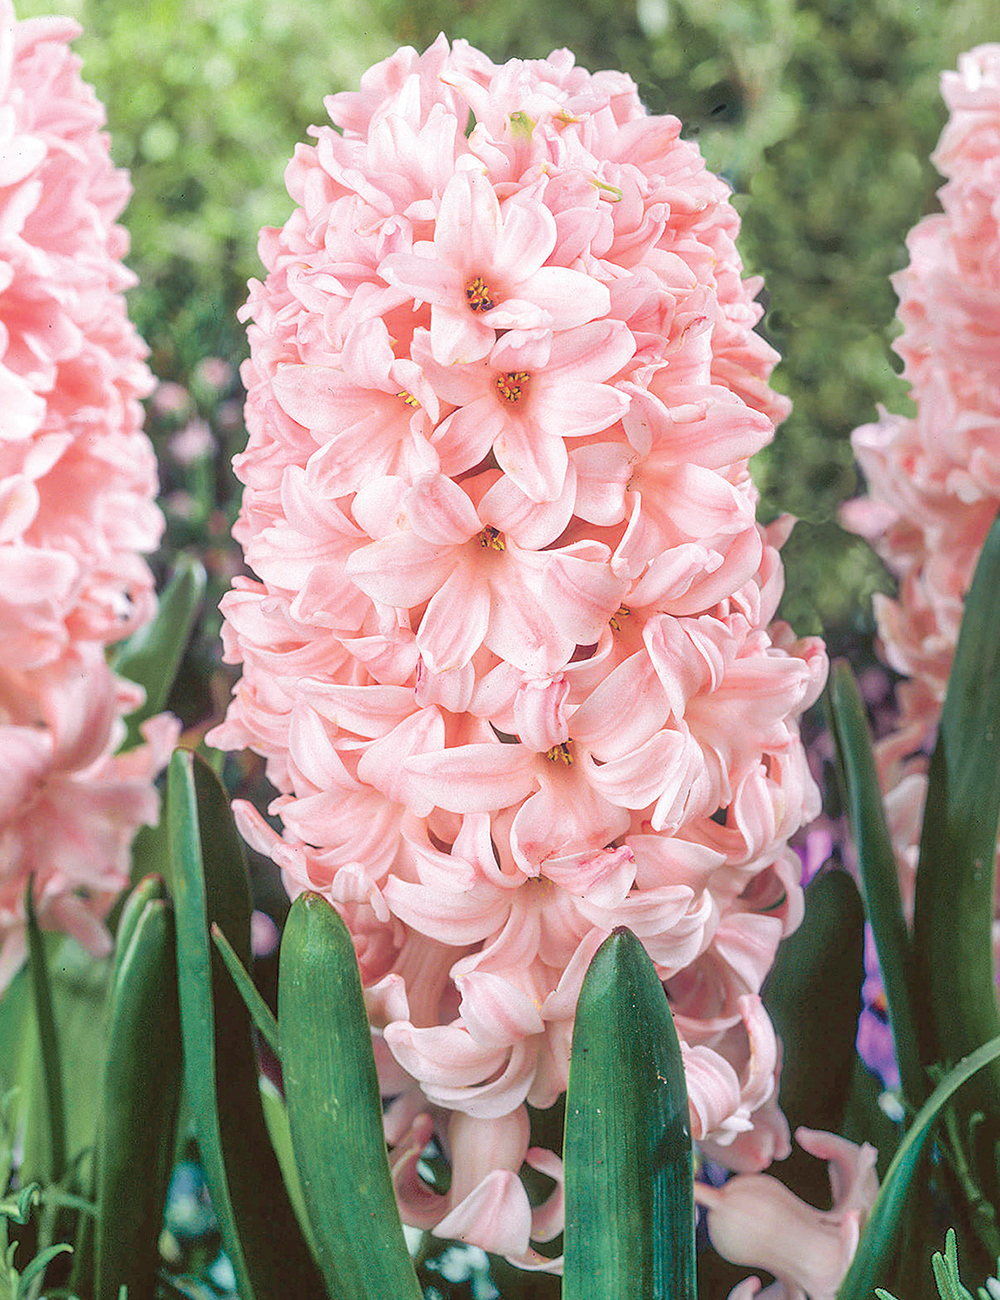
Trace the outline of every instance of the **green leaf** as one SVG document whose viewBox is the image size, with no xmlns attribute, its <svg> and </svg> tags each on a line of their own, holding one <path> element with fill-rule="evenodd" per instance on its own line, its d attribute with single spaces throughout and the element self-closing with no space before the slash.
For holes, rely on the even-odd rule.
<svg viewBox="0 0 1000 1300">
<path fill-rule="evenodd" d="M 50 1164 L 48 1173 L 51 1181 L 60 1181 L 66 1167 L 66 1123 L 61 1053 L 54 1012 L 52 991 L 46 953 L 34 906 L 34 877 L 28 881 L 25 897 L 30 972 L 34 997 L 34 1007 L 40 1047 L 40 1057 L 48 1126 Z"/>
<path fill-rule="evenodd" d="M 186 1091 L 196 1123 L 202 1161 L 226 1250 L 234 1269 L 241 1300 L 282 1300 L 286 1296 L 319 1297 L 324 1290 L 290 1206 L 262 1114 L 249 1019 L 238 993 L 209 937 L 210 924 L 217 923 L 244 964 L 249 964 L 251 900 L 245 858 L 223 788 L 206 764 L 189 752 L 177 750 L 172 757 L 168 775 L 167 815 L 171 848 L 171 891 L 176 907 L 178 964 Z"/>
<path fill-rule="evenodd" d="M 330 904 L 314 893 L 305 893 L 296 898 L 286 922 L 280 953 L 279 1020 L 282 1066 L 291 1139 L 317 1253 L 331 1295 L 341 1300 L 420 1300 L 422 1292 L 408 1254 L 391 1181 L 383 1131 L 381 1103 L 369 1027 L 353 945 L 344 923 Z"/>
<path fill-rule="evenodd" d="M 112 993 L 107 1057 L 96 1167 L 98 1213 L 95 1247 L 96 1269 L 95 1300 L 115 1300 L 124 1284 L 135 1297 L 153 1296 L 160 1261 L 158 1247 L 168 1183 L 173 1160 L 182 1063 L 173 913 L 168 902 L 151 895 L 149 889 L 135 892 L 146 899 L 140 917 L 130 920 L 127 945 L 118 962 Z"/>
<path fill-rule="evenodd" d="M 139 922 L 145 915 L 148 904 L 154 900 L 168 898 L 164 878 L 157 874 L 150 874 L 143 877 L 125 898 L 117 925 L 115 953 L 112 969 L 111 990 L 112 998 L 121 974 L 121 969 Z"/>
<path fill-rule="evenodd" d="M 72 1246 L 66 1243 L 58 1243 L 44 1249 L 35 1256 L 24 1269 L 19 1278 L 18 1295 L 19 1299 L 27 1295 L 30 1284 L 34 1278 L 45 1270 L 52 1259 L 63 1253 L 72 1253 Z"/>
<path fill-rule="evenodd" d="M 275 1151 L 288 1194 L 300 1226 L 315 1257 L 316 1251 L 315 1244 L 292 1146 L 290 1129 L 284 1099 L 269 1079 L 262 1075 L 259 1082 L 263 1110 L 272 1145 Z"/>
<path fill-rule="evenodd" d="M 140 724 L 164 709 L 204 596 L 206 576 L 203 565 L 191 555 L 182 554 L 177 557 L 171 579 L 159 599 L 155 620 L 139 630 L 122 645 L 112 659 L 112 665 L 116 672 L 143 687 L 146 693 L 146 700 L 127 720 L 127 735 L 122 748 L 131 748 L 141 741 Z"/>
<path fill-rule="evenodd" d="M 858 1055 L 855 1049 L 863 979 L 864 911 L 855 883 L 845 871 L 831 870 L 820 873 L 805 889 L 805 917 L 799 928 L 779 945 L 774 965 L 762 991 L 763 1001 L 784 1048 L 779 1101 L 793 1132 L 798 1126 L 841 1133 Z M 816 1205 L 829 1195 L 828 1175 L 824 1165 L 797 1147 L 781 1167 L 781 1181 L 803 1199 Z M 823 1087 L 816 1087 L 816 1078 L 823 1078 Z"/>
<path fill-rule="evenodd" d="M 837 1293 L 837 1300 L 868 1300 L 878 1279 L 887 1277 L 898 1250 L 898 1235 L 903 1214 L 926 1143 L 941 1109 L 961 1087 L 981 1069 L 1000 1058 L 1000 1035 L 978 1049 L 956 1065 L 937 1086 L 915 1117 L 883 1180 L 851 1266 Z"/>
<path fill-rule="evenodd" d="M 868 914 L 884 980 L 889 1017 L 904 1097 L 913 1110 L 921 1104 L 927 1093 L 913 1000 L 914 961 L 899 891 L 898 868 L 885 816 L 864 705 L 850 666 L 843 661 L 833 664 L 828 694 L 830 728 L 835 743 Z"/>
<path fill-rule="evenodd" d="M 914 920 L 917 1004 L 927 1013 L 925 1062 L 958 1060 L 1000 1032 L 993 957 L 993 902 L 1000 793 L 1000 599 L 1000 523 L 994 523 L 983 547 L 968 595 L 930 770 L 917 877 Z M 999 1135 L 995 1119 L 1000 1111 L 1000 1063 L 985 1072 L 970 1088 L 969 1103 L 995 1118 L 985 1126 L 994 1141 Z M 992 1144 L 984 1164 L 993 1169 Z"/>
<path fill-rule="evenodd" d="M 267 1003 L 258 990 L 252 979 L 219 926 L 213 923 L 211 930 L 212 939 L 218 949 L 239 993 L 259 1032 L 275 1054 L 279 1055 L 279 1042 L 277 1021 Z"/>
<path fill-rule="evenodd" d="M 89 1157 L 95 1140 L 104 1062 L 104 1026 L 111 966 L 110 958 L 96 959 L 71 938 L 46 933 L 43 937 L 61 1064 L 67 1169 L 72 1170 L 71 1185 L 89 1188 Z M 50 1129 L 43 1077 L 43 1061 L 32 1007 L 19 1080 L 23 1088 L 27 1114 L 23 1162 L 18 1176 L 48 1182 L 52 1166 Z"/>
<path fill-rule="evenodd" d="M 946 1235 L 945 1253 L 936 1252 L 932 1257 L 932 1265 L 934 1277 L 942 1300 L 974 1300 L 971 1294 L 961 1283 L 958 1267 L 957 1240 L 954 1229 L 949 1228 Z"/>
<path fill-rule="evenodd" d="M 692 1300 L 696 1296 L 692 1157 L 687 1095 L 680 1050 L 672 1015 L 656 969 L 631 931 L 619 927 L 601 944 L 584 979 L 577 1009 L 568 1082 L 564 1152 L 566 1209 L 563 1300 Z"/>
<path fill-rule="evenodd" d="M 0 1211 L 4 1216 L 20 1226 L 26 1225 L 32 1210 L 39 1202 L 41 1198 L 41 1187 L 39 1183 L 33 1182 L 19 1189 L 17 1193 L 0 1204 Z"/>
</svg>

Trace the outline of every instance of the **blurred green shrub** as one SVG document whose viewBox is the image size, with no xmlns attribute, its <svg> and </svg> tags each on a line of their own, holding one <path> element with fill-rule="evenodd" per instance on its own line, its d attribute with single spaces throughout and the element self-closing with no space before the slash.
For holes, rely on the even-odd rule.
<svg viewBox="0 0 1000 1300">
<path fill-rule="evenodd" d="M 796 410 L 755 465 L 765 518 L 789 510 L 804 519 L 787 547 L 788 584 L 784 612 L 800 630 L 869 630 L 868 597 L 889 581 L 868 549 L 836 528 L 835 509 L 857 489 L 848 433 L 875 416 L 878 402 L 906 411 L 907 397 L 890 346 L 896 302 L 887 276 L 906 262 L 904 234 L 933 204 L 938 177 L 928 159 L 944 119 L 937 80 L 961 50 L 997 34 L 992 0 L 710 0 L 574 0 L 573 4 L 539 5 L 536 0 L 368 0 L 147 0 L 141 8 L 100 0 L 18 0 L 21 16 L 62 8 L 85 26 L 76 48 L 108 111 L 115 159 L 131 169 L 136 194 L 125 217 L 132 233 L 131 263 L 142 279 L 131 300 L 134 317 L 152 348 L 158 376 L 190 389 L 198 362 L 209 356 L 237 362 L 246 349 L 235 315 L 249 277 L 260 272 L 254 245 L 260 225 L 283 223 L 291 207 L 283 186 L 284 165 L 311 122 L 325 121 L 324 95 L 356 84 L 363 69 L 404 41 L 422 48 L 440 31 L 467 38 L 495 58 L 540 57 L 565 44 L 587 68 L 622 67 L 634 77 L 651 112 L 674 111 L 735 189 L 745 224 L 741 246 L 747 267 L 767 277 L 765 330 L 784 356 L 774 381 L 794 398 Z M 220 469 L 218 492 L 223 523 L 232 512 L 234 485 Z M 220 462 L 240 440 L 239 428 L 228 432 Z M 214 545 L 226 533 L 214 516 Z"/>
<path fill-rule="evenodd" d="M 839 503 L 858 489 L 848 435 L 856 425 L 875 419 L 878 401 L 905 413 L 908 401 L 890 345 L 896 301 L 887 277 L 906 263 L 905 234 L 932 207 L 940 180 L 928 159 L 944 121 L 938 78 L 963 49 L 997 36 L 995 0 L 754 0 L 574 0 L 573 4 L 539 6 L 532 0 L 495 4 L 480 0 L 375 0 L 375 10 L 397 39 L 423 46 L 440 30 L 469 39 L 495 59 L 542 56 L 565 44 L 587 68 L 620 67 L 634 77 L 650 111 L 676 113 L 688 137 L 697 136 L 709 165 L 732 183 L 744 219 L 741 249 L 747 269 L 766 276 L 766 333 L 785 357 L 774 383 L 793 397 L 795 411 L 754 466 L 765 518 L 789 510 L 803 520 L 786 549 L 787 589 L 783 612 L 802 633 L 839 627 L 868 630 L 870 594 L 890 582 L 865 545 L 845 534 L 833 523 Z"/>
<path fill-rule="evenodd" d="M 246 279 L 261 272 L 255 249 L 260 226 L 283 223 L 292 207 L 282 183 L 285 164 L 310 123 L 326 120 L 323 95 L 356 83 L 363 69 L 392 50 L 392 36 L 375 28 L 363 7 L 346 0 L 144 0 L 140 6 L 109 0 L 16 0 L 19 17 L 58 11 L 72 14 L 85 29 L 74 47 L 84 62 L 84 73 L 107 107 L 114 161 L 131 170 L 134 194 L 125 219 L 133 238 L 129 261 L 142 281 L 130 298 L 133 318 L 153 349 L 152 366 L 160 378 L 185 382 L 199 360 L 207 356 L 237 357 L 244 352 L 243 331 L 234 318 L 234 308 L 246 298 Z"/>
</svg>

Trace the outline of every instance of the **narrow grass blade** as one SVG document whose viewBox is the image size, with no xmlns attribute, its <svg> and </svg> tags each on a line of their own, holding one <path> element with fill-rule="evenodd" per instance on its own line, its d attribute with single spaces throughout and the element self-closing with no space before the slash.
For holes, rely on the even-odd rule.
<svg viewBox="0 0 1000 1300">
<path fill-rule="evenodd" d="M 615 930 L 597 952 L 584 979 L 576 1015 L 567 1096 L 564 1152 L 566 1207 L 563 1300 L 693 1300 L 696 1295 L 692 1161 L 687 1094 L 680 1050 L 670 1008 L 653 964 L 632 932 L 624 928 Z"/>
<path fill-rule="evenodd" d="M 343 1300 L 420 1300 L 422 1292 L 408 1254 L 392 1186 L 384 1140 L 381 1102 L 368 1023 L 354 951 L 348 931 L 332 906 L 317 894 L 306 893 L 296 898 L 286 923 L 280 954 L 279 1019 L 282 1066 L 292 1144 L 319 1261 L 331 1295 Z"/>
<path fill-rule="evenodd" d="M 914 946 L 919 1002 L 929 1013 L 927 1060 L 955 1061 L 1000 1032 L 994 969 L 992 928 L 1000 790 L 1000 604 L 1000 523 L 994 523 L 983 548 L 968 595 L 930 770 L 917 877 L 914 924 Z M 970 1089 L 970 1102 L 995 1117 L 1000 1111 L 1000 1062 L 979 1077 Z M 994 1123 L 992 1137 L 1000 1136 Z"/>
<path fill-rule="evenodd" d="M 905 1100 L 915 1111 L 927 1094 L 914 1002 L 914 962 L 899 890 L 898 868 L 886 820 L 863 702 L 850 666 L 842 661 L 833 664 L 828 695 L 830 729 L 835 743 L 866 904 L 885 985 L 888 1011 Z"/>
<path fill-rule="evenodd" d="M 176 908 L 178 964 L 186 1091 L 196 1122 L 202 1161 L 227 1252 L 234 1268 L 241 1300 L 282 1300 L 289 1295 L 305 1298 L 323 1296 L 324 1290 L 290 1206 L 262 1115 L 249 1019 L 237 990 L 209 938 L 209 925 L 217 923 L 244 964 L 249 964 L 251 900 L 244 854 L 223 789 L 207 765 L 187 751 L 178 751 L 172 756 L 168 777 L 168 818 L 172 863 L 170 885 Z"/>
<path fill-rule="evenodd" d="M 261 1075 L 260 1082 L 261 1101 L 268 1130 L 282 1173 L 287 1191 L 303 1233 L 315 1257 L 316 1247 L 308 1217 L 301 1182 L 295 1162 L 285 1102 L 275 1086 L 267 1077 Z"/>
<path fill-rule="evenodd" d="M 61 1052 L 54 1011 L 52 990 L 45 948 L 35 910 L 33 893 L 34 883 L 33 877 L 26 888 L 25 903 L 30 970 L 40 1050 L 40 1059 L 48 1124 L 49 1152 L 49 1179 L 54 1182 L 61 1179 L 66 1167 L 66 1115 Z"/>
<path fill-rule="evenodd" d="M 97 1200 L 95 1300 L 116 1300 L 123 1284 L 134 1298 L 153 1296 L 159 1264 L 158 1244 L 173 1156 L 182 1067 L 182 1059 L 173 913 L 168 901 L 148 896 L 140 915 L 130 922 L 128 943 L 119 960 L 111 1000 L 107 1058 L 97 1156 Z"/>
<path fill-rule="evenodd" d="M 927 1140 L 943 1107 L 961 1087 L 979 1071 L 1000 1058 L 1000 1036 L 985 1044 L 960 1062 L 938 1085 L 915 1117 L 891 1164 L 883 1181 L 851 1266 L 837 1293 L 837 1300 L 869 1300 L 875 1287 L 887 1279 L 898 1251 L 901 1220 Z"/>
<path fill-rule="evenodd" d="M 279 1055 L 278 1025 L 275 1017 L 226 937 L 218 925 L 213 923 L 211 930 L 211 936 L 247 1009 L 260 1033 L 275 1054 Z"/>
<path fill-rule="evenodd" d="M 116 672 L 142 686 L 146 692 L 146 700 L 127 720 L 127 734 L 123 748 L 130 748 L 140 742 L 140 724 L 164 709 L 204 596 L 206 577 L 204 567 L 191 555 L 181 554 L 176 561 L 171 579 L 159 599 L 156 617 L 121 646 L 111 663 Z"/>
</svg>

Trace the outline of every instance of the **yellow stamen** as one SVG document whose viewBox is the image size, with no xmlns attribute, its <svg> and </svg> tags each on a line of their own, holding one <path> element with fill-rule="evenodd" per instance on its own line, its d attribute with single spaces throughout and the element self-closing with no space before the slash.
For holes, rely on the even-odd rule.
<svg viewBox="0 0 1000 1300">
<path fill-rule="evenodd" d="M 551 748 L 546 754 L 546 758 L 552 762 L 560 762 L 568 767 L 573 765 L 574 760 L 569 748 L 573 740 L 567 740 Z"/>
<path fill-rule="evenodd" d="M 405 390 L 401 390 L 395 395 L 399 398 L 407 405 L 412 408 L 417 409 L 420 407 L 420 403 L 412 394 Z"/>
<path fill-rule="evenodd" d="M 511 124 L 513 135 L 525 138 L 530 137 L 536 123 L 528 114 L 523 111 L 519 111 L 509 115 L 509 120 Z"/>
<path fill-rule="evenodd" d="M 521 400 L 524 388 L 530 377 L 529 372 L 518 371 L 520 372 L 507 372 L 496 377 L 496 386 L 502 398 L 509 403 L 515 403 Z"/>
<path fill-rule="evenodd" d="M 590 182 L 598 191 L 609 194 L 613 202 L 621 201 L 623 197 L 623 193 L 620 188 L 608 183 L 602 182 L 595 177 L 591 177 Z"/>
<path fill-rule="evenodd" d="M 478 535 L 480 547 L 493 549 L 499 551 L 505 551 L 505 541 L 502 533 L 496 528 L 492 526 L 487 526 L 482 529 Z"/>
<path fill-rule="evenodd" d="M 469 307 L 475 312 L 483 312 L 491 310 L 495 304 L 488 287 L 482 276 L 475 276 L 465 288 L 465 294 Z"/>
<path fill-rule="evenodd" d="M 622 603 L 609 620 L 609 624 L 613 631 L 617 632 L 621 630 L 622 621 L 631 614 L 630 608 Z"/>
</svg>

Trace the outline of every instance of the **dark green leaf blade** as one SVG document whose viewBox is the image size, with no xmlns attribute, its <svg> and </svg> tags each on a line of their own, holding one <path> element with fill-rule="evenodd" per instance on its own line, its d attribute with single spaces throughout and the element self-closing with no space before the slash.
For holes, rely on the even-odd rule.
<svg viewBox="0 0 1000 1300">
<path fill-rule="evenodd" d="M 244 964 L 249 965 L 251 901 L 246 863 L 224 790 L 208 766 L 189 752 L 175 751 L 169 768 L 167 810 L 172 862 L 170 887 L 176 906 L 178 963 L 186 1090 L 196 1121 L 202 1160 L 226 1250 L 233 1265 L 241 1300 L 283 1300 L 284 1296 L 320 1297 L 325 1292 L 287 1197 L 262 1114 L 249 1020 L 245 1007 L 208 935 L 211 923 L 217 923 Z"/>
<path fill-rule="evenodd" d="M 566 1209 L 563 1300 L 692 1300 L 696 1293 L 694 1249 L 693 1171 L 687 1095 L 680 1050 L 670 1008 L 653 965 L 635 935 L 620 927 L 599 948 L 584 979 L 576 1015 L 567 1096 L 564 1154 Z"/>
<path fill-rule="evenodd" d="M 941 719 L 937 744 L 931 761 L 916 886 L 914 933 L 918 1004 L 928 1012 L 926 1060 L 956 1061 L 1000 1032 L 1000 1014 L 996 998 L 992 930 L 998 820 L 1000 813 L 1000 640 L 1000 522 L 995 522 L 984 544 L 968 595 Z M 1000 1063 L 982 1073 L 969 1090 L 970 1101 L 995 1117 L 1000 1111 Z M 985 1159 L 988 1169 L 993 1167 L 992 1150 Z M 992 1138 L 1000 1136 L 992 1124 Z"/>
<path fill-rule="evenodd" d="M 900 896 L 898 868 L 886 820 L 864 706 L 849 664 L 842 661 L 833 664 L 828 695 L 830 725 L 836 748 L 866 904 L 885 985 L 887 1004 L 904 1097 L 913 1110 L 919 1107 L 927 1094 L 914 1002 L 914 961 Z"/>
<path fill-rule="evenodd" d="M 353 945 L 344 924 L 332 906 L 317 894 L 306 893 L 296 898 L 286 923 L 280 954 L 279 1027 L 284 1082 L 293 1149 L 320 1264 L 330 1292 L 340 1300 L 421 1300 L 421 1289 L 407 1251 L 386 1157 L 381 1104 L 369 1027 Z"/>
<path fill-rule="evenodd" d="M 153 1296 L 159 1263 L 158 1244 L 174 1150 L 182 1061 L 173 913 L 169 903 L 147 891 L 140 917 L 129 916 L 129 943 L 119 957 L 111 1000 L 108 1048 L 97 1155 L 96 1300 L 116 1300 L 123 1284 L 134 1297 Z"/>
<path fill-rule="evenodd" d="M 256 1027 L 275 1054 L 279 1056 L 279 1045 L 277 1021 L 252 979 L 219 926 L 213 923 L 211 931 L 212 938 Z"/>
<path fill-rule="evenodd" d="M 203 566 L 193 555 L 182 554 L 177 557 L 170 581 L 159 598 L 156 618 L 135 633 L 119 648 L 111 663 L 116 672 L 143 687 L 146 693 L 146 700 L 127 720 L 127 733 L 123 748 L 131 748 L 141 740 L 140 724 L 164 709 L 204 596 L 207 577 Z"/>
<path fill-rule="evenodd" d="M 841 1133 L 857 1059 L 855 1046 L 864 972 L 864 911 L 855 883 L 845 871 L 831 870 L 820 873 L 805 889 L 805 914 L 802 924 L 779 945 L 775 962 L 762 991 L 763 1001 L 784 1048 L 779 1100 L 793 1132 L 798 1126 Z M 805 1201 L 821 1205 L 830 1193 L 825 1165 L 797 1147 L 781 1165 L 781 1181 Z"/>
<path fill-rule="evenodd" d="M 957 1064 L 939 1084 L 915 1117 L 883 1180 L 851 1266 L 837 1293 L 837 1300 L 868 1300 L 877 1284 L 887 1279 L 899 1248 L 900 1224 L 926 1142 L 942 1108 L 961 1087 L 979 1071 L 1000 1058 L 1000 1036 L 984 1045 Z"/>
</svg>

